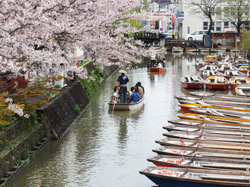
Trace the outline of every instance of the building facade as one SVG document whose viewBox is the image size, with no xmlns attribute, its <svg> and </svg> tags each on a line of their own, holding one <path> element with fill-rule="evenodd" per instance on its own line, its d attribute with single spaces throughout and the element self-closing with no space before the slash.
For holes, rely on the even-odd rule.
<svg viewBox="0 0 250 187">
<path fill-rule="evenodd" d="M 189 3 L 183 0 L 178 0 L 178 6 L 177 11 L 181 11 L 184 12 L 184 20 L 180 21 L 178 21 L 178 32 L 179 38 L 185 38 L 186 34 L 191 34 L 198 30 L 208 30 L 210 22 L 208 18 L 205 17 L 202 13 L 196 14 L 195 15 L 191 8 Z M 222 11 L 225 6 L 227 6 L 226 2 L 222 2 L 217 6 L 215 12 L 217 12 L 213 14 L 213 18 L 214 24 L 212 28 L 213 32 L 217 33 L 221 32 L 225 32 L 229 31 L 233 32 L 237 32 L 237 30 L 233 24 L 225 18 L 223 11 Z M 247 23 L 243 25 L 242 30 L 243 32 L 245 29 L 249 29 L 249 23 Z"/>
</svg>

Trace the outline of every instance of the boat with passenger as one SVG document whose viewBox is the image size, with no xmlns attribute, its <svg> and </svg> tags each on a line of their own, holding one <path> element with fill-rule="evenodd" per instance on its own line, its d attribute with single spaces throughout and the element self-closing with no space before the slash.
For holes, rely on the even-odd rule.
<svg viewBox="0 0 250 187">
<path fill-rule="evenodd" d="M 139 110 L 143 105 L 144 98 L 145 97 L 141 98 L 139 102 L 133 103 L 116 103 L 112 101 L 111 100 L 108 104 L 109 106 L 109 110 L 120 111 L 124 111 Z"/>
</svg>

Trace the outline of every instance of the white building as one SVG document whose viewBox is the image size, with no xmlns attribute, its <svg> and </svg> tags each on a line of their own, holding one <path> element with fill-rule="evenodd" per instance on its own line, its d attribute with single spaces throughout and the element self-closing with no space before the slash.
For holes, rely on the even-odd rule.
<svg viewBox="0 0 250 187">
<path fill-rule="evenodd" d="M 180 21 L 178 21 L 178 30 L 179 38 L 185 38 L 186 34 L 190 34 L 198 30 L 208 30 L 209 26 L 209 19 L 200 13 L 201 14 L 194 14 L 190 8 L 190 4 L 189 4 L 184 0 L 178 0 L 178 7 L 177 11 L 179 12 L 183 11 L 184 13 L 184 20 Z M 228 21 L 223 17 L 223 12 L 215 14 L 214 15 L 213 17 L 214 25 L 212 29 L 215 32 L 225 32 L 225 30 L 232 28 L 236 30 L 234 25 Z M 222 10 L 225 5 L 225 1 L 216 7 L 217 10 Z M 249 28 L 249 24 L 245 24 L 244 26 L 245 28 Z"/>
</svg>

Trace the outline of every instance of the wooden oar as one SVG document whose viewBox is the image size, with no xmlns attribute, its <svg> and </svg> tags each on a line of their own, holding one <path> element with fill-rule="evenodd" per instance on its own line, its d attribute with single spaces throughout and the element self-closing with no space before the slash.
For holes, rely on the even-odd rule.
<svg viewBox="0 0 250 187">
<path fill-rule="evenodd" d="M 115 104 L 116 102 L 114 100 L 113 104 L 114 102 L 113 106 L 112 113 L 113 114 L 115 106 Z"/>
</svg>

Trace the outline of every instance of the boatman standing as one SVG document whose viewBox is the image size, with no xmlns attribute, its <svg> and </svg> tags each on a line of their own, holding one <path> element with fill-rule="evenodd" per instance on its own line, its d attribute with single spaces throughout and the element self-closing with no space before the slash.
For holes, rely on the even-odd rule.
<svg viewBox="0 0 250 187">
<path fill-rule="evenodd" d="M 127 82 L 129 82 L 129 80 L 127 76 L 127 75 L 124 74 L 128 73 L 124 70 L 122 70 L 118 71 L 122 74 L 118 77 L 117 82 L 118 80 L 118 84 L 117 86 L 119 90 L 120 98 L 120 103 L 127 103 Z"/>
</svg>

